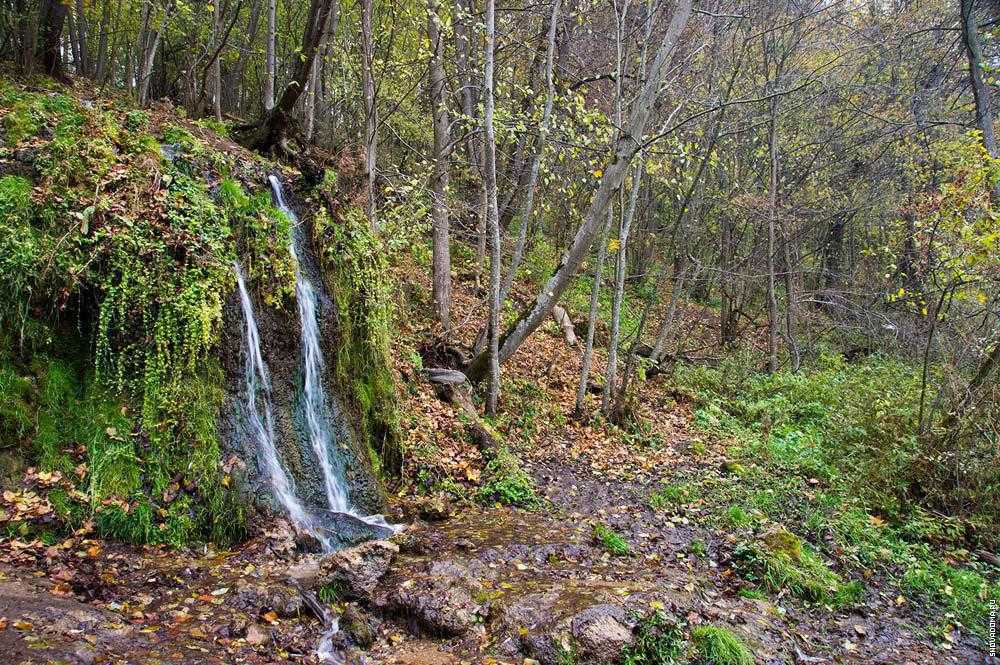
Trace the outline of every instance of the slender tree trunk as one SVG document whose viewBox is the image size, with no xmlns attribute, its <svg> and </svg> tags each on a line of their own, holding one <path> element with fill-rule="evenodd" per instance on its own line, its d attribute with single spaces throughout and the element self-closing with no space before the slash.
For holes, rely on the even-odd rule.
<svg viewBox="0 0 1000 665">
<path fill-rule="evenodd" d="M 108 78 L 107 74 L 109 35 L 110 24 L 111 4 L 112 0 L 103 0 L 101 5 L 102 9 L 101 17 L 99 28 L 97 59 L 95 69 L 95 78 L 98 84 L 102 85 L 106 84 Z"/>
<path fill-rule="evenodd" d="M 151 80 L 156 53 L 158 49 L 174 6 L 173 0 L 169 1 L 165 8 L 162 20 L 159 27 L 156 31 L 151 40 L 144 55 L 141 72 L 139 79 L 139 103 L 140 107 L 145 107 L 148 103 L 149 88 Z"/>
<path fill-rule="evenodd" d="M 499 370 L 500 283 L 500 247 L 499 218 L 496 173 L 496 142 L 494 128 L 494 92 L 495 6 L 494 0 L 486 0 L 486 35 L 484 59 L 484 111 L 485 181 L 487 204 L 487 218 L 490 240 L 490 291 L 489 324 L 489 372 L 490 376 L 487 405 L 487 414 L 494 415 L 497 410 L 500 377 Z"/>
<path fill-rule="evenodd" d="M 644 134 L 654 102 L 665 79 L 672 54 L 681 34 L 686 26 L 692 11 L 692 0 L 679 0 L 671 21 L 664 33 L 649 75 L 636 98 L 625 130 L 615 142 L 610 163 L 604 170 L 596 191 L 570 247 L 563 257 L 555 272 L 537 295 L 534 303 L 525 310 L 503 336 L 498 358 L 501 363 L 511 356 L 531 332 L 535 330 L 548 315 L 552 307 L 559 299 L 587 254 L 604 221 L 606 212 L 613 195 L 621 185 L 625 172 L 641 145 L 637 143 Z M 480 353 L 470 365 L 468 374 L 472 380 L 481 380 L 485 375 L 490 360 Z"/>
<path fill-rule="evenodd" d="M 776 291 L 776 269 L 775 265 L 777 210 L 777 188 L 778 168 L 776 127 L 777 105 L 776 96 L 770 103 L 769 138 L 770 169 L 767 237 L 767 293 L 768 315 L 768 347 L 767 368 L 770 373 L 777 371 L 778 363 L 777 355 L 778 325 L 779 312 Z"/>
<path fill-rule="evenodd" d="M 329 50 L 330 41 L 336 32 L 339 19 L 339 2 L 334 1 L 332 5 L 327 25 L 323 29 L 320 39 L 320 43 L 316 60 L 311 68 L 306 101 L 304 138 L 308 143 L 313 141 L 315 133 L 317 98 L 321 94 L 324 66 Z"/>
<path fill-rule="evenodd" d="M 583 404 L 587 390 L 592 364 L 595 330 L 599 312 L 599 297 L 604 267 L 606 261 L 608 240 L 613 219 L 613 211 L 609 208 L 607 212 L 607 218 L 598 241 L 597 255 L 593 275 L 588 314 L 588 324 L 584 349 L 581 362 L 580 380 L 577 391 L 574 412 L 575 417 L 581 417 L 583 410 Z"/>
<path fill-rule="evenodd" d="M 655 342 L 649 358 L 651 363 L 655 365 L 659 363 L 666 346 L 667 336 L 672 328 L 674 319 L 676 315 L 677 304 L 683 291 L 686 275 L 686 270 L 678 265 L 674 275 L 674 284 L 671 290 L 670 298 L 667 312 L 659 328 Z"/>
<path fill-rule="evenodd" d="M 616 393 L 618 356 L 621 339 L 621 317 L 627 268 L 627 248 L 642 179 L 643 159 L 640 155 L 633 177 L 631 191 L 627 207 L 621 214 L 618 237 L 619 247 L 616 256 L 615 288 L 613 296 L 612 309 L 611 336 L 608 351 L 608 364 L 602 398 L 602 409 L 605 415 L 610 415 L 613 397 Z"/>
<path fill-rule="evenodd" d="M 428 93 L 433 115 L 434 157 L 434 167 L 432 175 L 433 264 L 432 271 L 433 300 L 436 314 L 446 337 L 451 328 L 450 315 L 451 293 L 450 227 L 447 196 L 449 183 L 449 159 L 447 152 L 450 140 L 449 121 L 445 95 L 444 44 L 441 28 L 440 0 L 428 0 L 427 30 L 431 53 L 428 71 L 429 80 Z"/>
<path fill-rule="evenodd" d="M 81 61 L 80 44 L 75 18 L 73 12 L 67 12 L 68 33 L 67 37 L 72 55 L 74 68 L 76 74 L 82 76 L 84 72 Z"/>
<path fill-rule="evenodd" d="M 545 71 L 546 86 L 547 90 L 543 113 L 538 130 L 538 139 L 529 169 L 529 175 L 522 203 L 519 232 L 513 255 L 509 272 L 501 288 L 500 297 L 501 304 L 505 300 L 515 280 L 517 271 L 523 258 L 528 232 L 534 209 L 534 191 L 537 183 L 542 155 L 546 147 L 555 96 L 554 71 L 554 61 L 558 20 L 561 0 L 554 0 L 549 26 Z"/>
<path fill-rule="evenodd" d="M 222 54 L 220 48 L 224 26 L 222 20 L 222 0 L 213 0 L 212 52 L 220 51 L 213 58 L 210 71 L 212 92 L 212 103 L 215 120 L 221 123 L 223 119 L 222 108 L 222 79 L 221 68 Z"/>
<path fill-rule="evenodd" d="M 793 372 L 799 371 L 801 364 L 801 353 L 796 339 L 795 324 L 796 296 L 794 273 L 794 256 L 791 250 L 791 236 L 787 220 L 783 219 L 781 224 L 782 232 L 783 260 L 784 264 L 783 279 L 786 296 L 786 309 L 785 313 L 786 325 L 786 340 L 790 351 Z"/>
<path fill-rule="evenodd" d="M 994 158 L 998 157 L 998 147 L 994 130 L 992 109 L 989 90 L 983 78 L 983 57 L 981 45 L 977 29 L 974 8 L 975 0 L 960 0 L 962 37 L 969 66 L 969 75 L 975 101 L 977 123 L 982 133 L 984 145 L 989 153 Z"/>
<path fill-rule="evenodd" d="M 472 73 L 473 69 L 470 45 L 470 32 L 474 31 L 474 24 L 471 20 L 472 9 L 467 0 L 454 0 L 453 10 L 454 16 L 456 67 L 461 88 L 459 96 L 461 103 L 464 129 L 471 130 L 478 126 L 476 119 L 476 101 Z M 482 137 L 478 135 L 467 140 L 465 146 L 468 161 L 474 180 L 478 181 L 477 191 L 479 199 L 476 211 L 475 237 L 476 241 L 475 282 L 479 285 L 485 263 L 487 233 L 486 232 L 486 189 L 482 182 L 483 178 L 483 144 Z"/>
<path fill-rule="evenodd" d="M 80 70 L 78 73 L 85 76 L 92 77 L 93 73 L 88 45 L 88 32 L 89 28 L 83 0 L 76 0 L 75 7 L 78 48 L 80 57 L 79 64 Z"/>
<path fill-rule="evenodd" d="M 269 114 L 274 108 L 275 97 L 276 65 L 277 13 L 277 0 L 267 0 L 267 27 L 266 50 L 266 66 L 263 95 L 263 103 L 265 114 Z"/>
<path fill-rule="evenodd" d="M 366 214 L 372 229 L 377 232 L 379 225 L 376 215 L 375 194 L 377 131 L 377 114 L 373 68 L 373 48 L 372 25 L 373 0 L 361 0 L 362 15 L 361 20 L 362 71 L 365 112 L 365 165 L 366 187 Z"/>
<path fill-rule="evenodd" d="M 63 30 L 68 12 L 67 5 L 60 0 L 42 0 L 39 23 L 41 36 L 40 45 L 40 61 L 43 73 L 57 79 L 64 78 L 60 48 Z"/>
</svg>

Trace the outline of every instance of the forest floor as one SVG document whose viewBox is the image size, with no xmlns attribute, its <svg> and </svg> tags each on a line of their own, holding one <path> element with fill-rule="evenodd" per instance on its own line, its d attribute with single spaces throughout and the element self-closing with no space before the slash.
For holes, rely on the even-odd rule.
<svg viewBox="0 0 1000 665">
<path fill-rule="evenodd" d="M 553 323 L 538 331 L 505 369 L 505 408 L 492 425 L 513 457 L 513 469 L 489 465 L 465 433 L 467 423 L 421 379 L 415 350 L 428 340 L 427 322 L 404 313 L 404 339 L 398 361 L 405 392 L 401 410 L 408 439 L 407 481 L 394 498 L 390 516 L 409 525 L 396 539 L 399 553 L 380 568 L 362 555 L 356 570 L 376 569 L 373 584 L 327 584 L 318 595 L 340 613 L 340 632 L 332 639 L 345 662 L 430 664 L 463 663 L 670 663 L 671 653 L 683 662 L 746 663 L 706 659 L 704 626 L 723 628 L 749 648 L 756 663 L 988 664 L 1000 662 L 987 656 L 980 640 L 953 624 L 940 630 L 942 609 L 921 606 L 877 571 L 862 571 L 801 551 L 797 524 L 781 525 L 756 515 L 732 516 L 718 482 L 742 482 L 740 465 L 731 458 L 730 441 L 697 428 L 692 407 L 662 376 L 645 383 L 633 408 L 643 425 L 626 431 L 596 420 L 584 422 L 570 418 L 579 367 L 578 350 L 567 346 Z M 237 663 L 316 662 L 322 627 L 288 576 L 317 558 L 297 551 L 293 534 L 278 521 L 235 551 L 146 548 L 96 541 L 84 530 L 58 543 L 5 539 L 0 550 L 0 649 L 9 663 Z M 756 569 L 762 586 L 768 577 L 746 559 L 747 546 L 776 540 L 803 569 L 781 578 L 788 588 L 766 593 L 746 582 Z M 5 513 L 43 518 L 51 509 L 39 492 L 61 480 L 51 474 L 30 473 L 23 491 L 3 494 Z M 470 314 L 478 304 L 471 288 L 458 292 L 456 311 Z M 692 331 L 709 324 L 702 310 L 691 305 L 683 321 Z M 503 497 L 526 506 L 500 505 Z"/>
</svg>

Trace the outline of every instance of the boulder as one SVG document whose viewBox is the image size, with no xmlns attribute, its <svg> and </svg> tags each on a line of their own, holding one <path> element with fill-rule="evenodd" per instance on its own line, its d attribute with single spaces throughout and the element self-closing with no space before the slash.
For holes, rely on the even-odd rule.
<svg viewBox="0 0 1000 665">
<path fill-rule="evenodd" d="M 582 662 L 607 663 L 616 661 L 624 648 L 634 640 L 622 607 L 605 604 L 590 607 L 573 616 L 570 622 L 570 630 L 579 648 L 579 653 Z"/>
<path fill-rule="evenodd" d="M 393 558 L 399 551 L 398 546 L 391 542 L 382 540 L 366 541 L 359 545 L 333 553 L 321 562 L 319 572 L 313 583 L 314 587 L 333 586 L 346 598 L 366 600 L 370 598 L 377 584 L 386 573 Z"/>
<path fill-rule="evenodd" d="M 474 600 L 481 588 L 469 572 L 458 564 L 451 562 L 432 564 L 428 573 L 398 582 L 381 601 L 382 609 L 396 614 L 408 622 L 414 632 L 443 637 L 460 637 L 476 626 L 477 618 L 486 614 L 485 608 Z"/>
</svg>

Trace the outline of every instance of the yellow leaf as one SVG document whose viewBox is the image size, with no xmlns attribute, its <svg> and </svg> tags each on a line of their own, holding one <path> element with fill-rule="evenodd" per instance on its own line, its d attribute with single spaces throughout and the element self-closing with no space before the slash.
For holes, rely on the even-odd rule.
<svg viewBox="0 0 1000 665">
<path fill-rule="evenodd" d="M 613 253 L 618 251 L 622 245 L 618 239 L 611 239 L 608 243 L 608 251 Z"/>
<path fill-rule="evenodd" d="M 593 176 L 596 178 L 601 178 L 603 175 L 603 170 L 601 169 L 595 169 L 593 172 Z"/>
</svg>

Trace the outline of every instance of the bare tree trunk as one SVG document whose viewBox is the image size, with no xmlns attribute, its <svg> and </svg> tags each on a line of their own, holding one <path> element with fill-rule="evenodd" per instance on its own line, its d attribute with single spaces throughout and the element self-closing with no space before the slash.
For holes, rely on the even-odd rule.
<svg viewBox="0 0 1000 665">
<path fill-rule="evenodd" d="M 474 25 L 471 20 L 472 11 L 467 0 L 454 0 L 453 10 L 454 18 L 456 65 L 459 81 L 461 87 L 459 96 L 461 103 L 464 129 L 471 130 L 479 124 L 475 121 L 476 110 L 476 100 L 473 86 L 470 44 L 470 30 L 474 30 Z M 475 282 L 479 285 L 485 262 L 487 233 L 486 232 L 486 187 L 482 185 L 484 156 L 481 136 L 467 139 L 465 144 L 468 162 L 475 179 L 480 181 L 477 189 L 479 196 L 475 229 L 476 241 Z"/>
<path fill-rule="evenodd" d="M 169 1 L 165 8 L 163 17 L 159 27 L 153 36 L 144 54 L 139 80 L 139 103 L 140 107 L 145 107 L 148 103 L 149 87 L 156 55 L 158 49 L 174 6 L 173 0 Z"/>
<path fill-rule="evenodd" d="M 263 96 L 263 103 L 265 114 L 269 113 L 274 109 L 275 95 L 276 67 L 276 50 L 277 28 L 276 24 L 277 0 L 267 0 L 267 27 L 266 50 L 266 69 Z"/>
<path fill-rule="evenodd" d="M 362 15 L 361 20 L 362 71 L 365 112 L 365 167 L 367 199 L 366 204 L 366 214 L 373 231 L 377 231 L 379 227 L 376 215 L 375 196 L 377 125 L 375 90 L 373 71 L 373 49 L 372 22 L 373 0 L 361 0 Z"/>
<path fill-rule="evenodd" d="M 519 232 L 509 271 L 500 291 L 500 301 L 503 303 L 514 283 L 517 271 L 523 258 L 528 232 L 534 209 L 534 192 L 539 174 L 541 158 L 546 145 L 555 97 L 554 70 L 554 61 L 557 26 L 561 0 L 554 0 L 549 26 L 545 74 L 547 90 L 543 113 L 538 130 L 538 139 L 529 169 L 529 177 L 524 193 Z"/>
<path fill-rule="evenodd" d="M 108 53 L 110 21 L 111 5 L 111 0 L 103 0 L 101 19 L 99 27 L 97 58 L 95 70 L 95 78 L 98 83 L 102 85 L 107 84 L 107 75 Z"/>
<path fill-rule="evenodd" d="M 595 330 L 599 311 L 599 295 L 607 253 L 608 238 L 613 218 L 613 211 L 609 208 L 607 214 L 607 218 L 598 242 L 598 252 L 594 270 L 589 305 L 587 334 L 581 364 L 580 381 L 578 387 L 574 411 L 574 415 L 579 418 L 582 414 L 583 402 L 586 394 L 592 363 Z"/>
<path fill-rule="evenodd" d="M 490 378 L 486 412 L 491 415 L 496 414 L 499 395 L 499 361 L 500 289 L 500 247 L 499 218 L 496 173 L 496 147 L 494 127 L 494 92 L 495 6 L 494 0 L 486 0 L 486 37 L 484 59 L 484 111 L 485 181 L 487 204 L 487 222 L 489 231 L 491 260 L 490 274 L 489 341 L 488 349 Z"/>
<path fill-rule="evenodd" d="M 68 12 L 67 15 L 68 39 L 73 60 L 74 69 L 77 75 L 83 75 L 84 71 L 82 66 L 81 59 L 79 36 L 77 30 L 75 18 L 73 12 Z"/>
<path fill-rule="evenodd" d="M 776 291 L 776 269 L 775 265 L 777 210 L 777 179 L 778 175 L 776 121 L 777 111 L 777 97 L 770 101 L 769 140 L 770 168 L 767 240 L 767 267 L 768 341 L 768 347 L 767 370 L 772 373 L 777 371 L 778 363 L 777 356 L 778 322 L 779 312 Z"/>
<path fill-rule="evenodd" d="M 791 234 L 786 220 L 782 220 L 782 236 L 784 268 L 784 284 L 786 295 L 786 309 L 785 313 L 786 323 L 786 339 L 791 357 L 792 369 L 795 372 L 799 371 L 801 364 L 801 355 L 795 335 L 795 312 L 796 304 L 795 285 L 793 267 L 793 254 L 791 250 Z"/>
<path fill-rule="evenodd" d="M 977 29 L 974 8 L 974 0 L 960 0 L 962 38 L 969 65 L 969 75 L 975 101 L 976 111 L 976 119 L 983 136 L 983 142 L 990 155 L 994 158 L 998 157 L 998 149 L 996 137 L 994 131 L 990 94 L 983 77 L 983 54 Z"/>
<path fill-rule="evenodd" d="M 649 356 L 650 360 L 653 364 L 658 364 L 665 348 L 668 334 L 672 327 L 676 315 L 677 305 L 684 287 L 687 272 L 685 268 L 680 268 L 675 272 L 674 279 L 674 284 L 671 290 L 670 298 L 667 312 L 657 333 L 656 340 Z"/>
<path fill-rule="evenodd" d="M 555 272 L 537 295 L 534 303 L 525 310 L 503 336 L 498 359 L 502 362 L 513 354 L 529 334 L 535 330 L 548 315 L 553 304 L 557 302 L 587 254 L 604 221 L 606 212 L 614 192 L 620 187 L 626 171 L 634 156 L 638 151 L 656 98 L 666 76 L 673 51 L 691 15 L 693 0 L 680 0 L 664 34 L 649 75 L 636 98 L 627 125 L 613 146 L 612 159 L 604 171 L 590 205 L 568 251 L 564 255 Z M 485 376 L 489 361 L 482 353 L 473 360 L 468 372 L 471 379 L 478 380 Z"/>
<path fill-rule="evenodd" d="M 618 238 L 619 246 L 616 257 L 615 287 L 612 305 L 611 337 L 608 350 L 608 363 L 602 397 L 602 410 L 605 415 L 610 415 L 612 399 L 616 392 L 618 355 L 621 335 L 621 312 L 624 296 L 627 263 L 626 254 L 630 232 L 642 179 L 643 159 L 640 155 L 634 174 L 628 205 L 621 213 Z"/>
<path fill-rule="evenodd" d="M 88 46 L 88 24 L 83 0 L 76 0 L 75 6 L 77 41 L 77 46 L 80 58 L 79 63 L 80 69 L 78 73 L 85 76 L 93 76 L 93 73 Z"/>
<path fill-rule="evenodd" d="M 60 0 L 43 0 L 40 8 L 39 21 L 41 36 L 41 42 L 40 46 L 42 71 L 47 75 L 57 79 L 64 79 L 60 47 L 63 30 L 68 12 L 67 6 Z"/>
<path fill-rule="evenodd" d="M 222 87 L 221 64 L 222 57 L 221 46 L 223 28 L 222 21 L 222 0 L 213 0 L 212 52 L 219 51 L 213 58 L 211 67 L 212 105 L 216 121 L 222 122 L 223 118 L 222 111 Z"/>
<path fill-rule="evenodd" d="M 324 65 L 329 52 L 331 39 L 336 32 L 339 21 L 339 2 L 333 2 L 327 24 L 323 29 L 320 39 L 320 43 L 316 60 L 311 68 L 306 101 L 304 139 L 308 142 L 312 142 L 315 135 L 315 129 L 317 98 L 320 94 L 323 77 Z"/>
<path fill-rule="evenodd" d="M 434 165 L 432 180 L 433 258 L 432 267 L 432 280 L 433 300 L 436 314 L 446 337 L 450 330 L 451 276 L 450 245 L 450 225 L 447 195 L 449 180 L 449 158 L 447 153 L 450 140 L 449 119 L 445 96 L 444 41 L 441 33 L 440 0 L 428 0 L 427 29 L 431 52 L 428 73 L 429 78 L 428 93 L 433 115 L 434 153 Z"/>
</svg>

